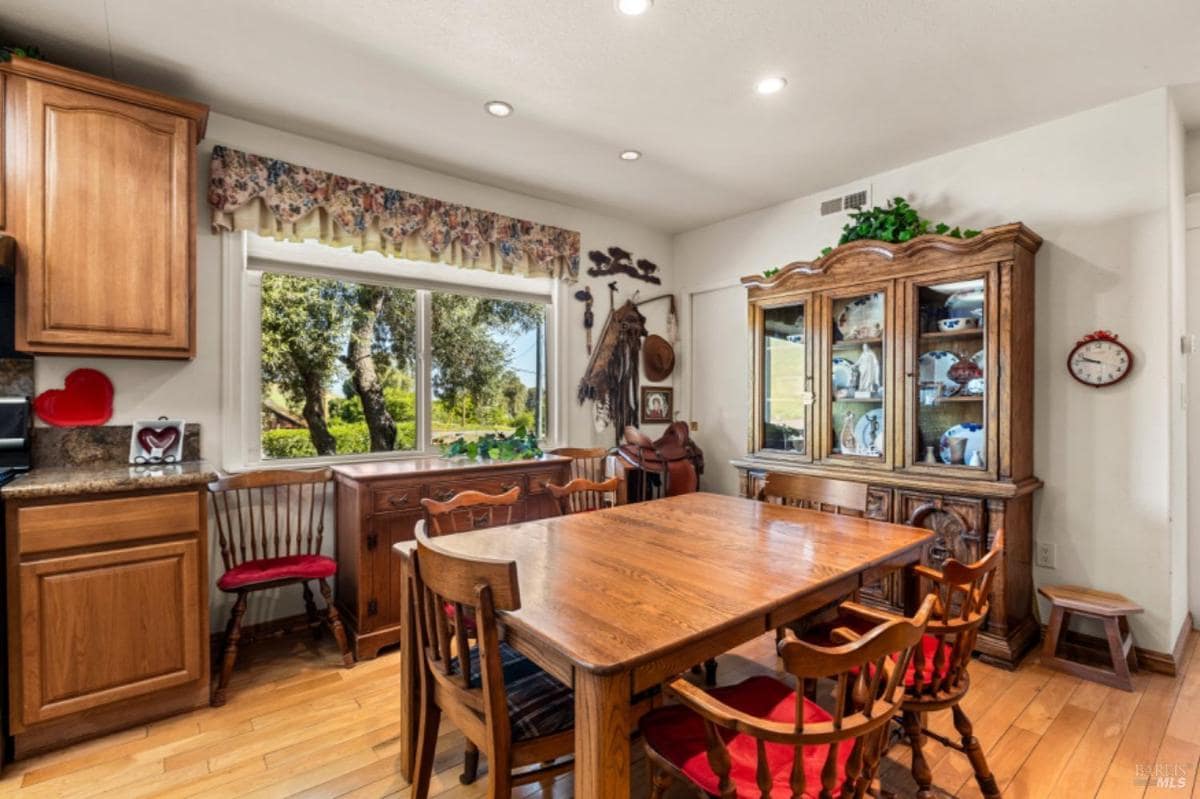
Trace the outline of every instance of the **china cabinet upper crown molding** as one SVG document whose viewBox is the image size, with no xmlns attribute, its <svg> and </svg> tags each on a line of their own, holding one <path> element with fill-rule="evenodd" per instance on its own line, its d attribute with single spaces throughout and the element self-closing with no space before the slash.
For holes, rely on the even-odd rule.
<svg viewBox="0 0 1200 799">
<path fill-rule="evenodd" d="M 1012 665 L 1037 637 L 1031 610 L 1032 493 L 1042 484 L 1033 471 L 1034 258 L 1042 239 L 1021 223 L 990 228 L 967 240 L 929 234 L 901 244 L 861 240 L 840 246 L 813 262 L 793 262 L 770 274 L 743 277 L 748 293 L 751 403 L 746 457 L 735 459 L 745 495 L 764 499 L 769 474 L 800 474 L 818 480 L 866 483 L 868 517 L 930 527 L 938 536 L 927 557 L 935 566 L 950 556 L 969 563 L 984 555 L 1000 528 L 1006 531 L 1005 559 L 996 601 L 979 646 L 985 655 Z M 873 597 L 884 604 L 899 605 L 899 585 L 883 584 Z"/>
<path fill-rule="evenodd" d="M 190 358 L 195 354 L 196 145 L 204 135 L 208 109 L 203 105 L 24 57 L 0 65 L 3 192 L 0 196 L 0 227 L 16 240 L 16 345 L 19 350 L 36 353 L 127 357 Z"/>
</svg>

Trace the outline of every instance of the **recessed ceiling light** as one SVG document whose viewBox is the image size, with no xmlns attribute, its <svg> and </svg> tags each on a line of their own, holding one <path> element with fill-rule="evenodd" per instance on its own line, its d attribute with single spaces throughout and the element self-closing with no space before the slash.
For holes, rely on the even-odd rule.
<svg viewBox="0 0 1200 799">
<path fill-rule="evenodd" d="M 497 117 L 506 117 L 512 114 L 514 109 L 509 103 L 497 100 L 486 102 L 485 108 L 488 113 Z"/>
<path fill-rule="evenodd" d="M 635 150 L 626 150 L 621 152 L 619 157 L 623 160 L 628 161 L 636 161 L 642 157 L 642 152 Z"/>
<path fill-rule="evenodd" d="M 626 15 L 635 16 L 641 15 L 647 12 L 653 4 L 653 0 L 615 0 L 615 5 L 618 11 Z"/>
<path fill-rule="evenodd" d="M 769 95 L 779 92 L 787 86 L 787 81 L 784 77 L 778 76 L 773 76 L 764 78 L 758 81 L 755 86 L 755 91 L 761 95 Z"/>
</svg>

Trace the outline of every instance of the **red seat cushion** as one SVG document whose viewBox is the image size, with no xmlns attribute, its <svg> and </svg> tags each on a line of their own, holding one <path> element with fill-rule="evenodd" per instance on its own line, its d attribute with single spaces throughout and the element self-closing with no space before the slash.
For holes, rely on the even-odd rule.
<svg viewBox="0 0 1200 799">
<path fill-rule="evenodd" d="M 877 625 L 860 618 L 850 618 L 826 622 L 813 626 L 801 638 L 806 641 L 821 646 L 839 645 L 842 641 L 833 641 L 832 631 L 838 627 L 847 627 L 861 634 L 865 634 Z M 923 635 L 921 644 L 924 657 L 922 673 L 922 685 L 926 687 L 934 678 L 943 676 L 953 653 L 953 644 L 948 641 L 942 643 L 942 672 L 935 672 L 934 659 L 938 644 L 937 638 L 931 635 Z M 915 654 L 910 660 L 905 675 L 905 686 L 910 688 L 914 685 L 916 672 Z M 857 668 L 851 671 L 857 675 Z"/>
<path fill-rule="evenodd" d="M 248 586 L 281 580 L 294 579 L 302 580 L 327 578 L 333 576 L 337 570 L 337 562 L 328 557 L 319 555 L 297 555 L 275 558 L 258 559 L 245 562 L 224 573 L 218 580 L 217 585 L 221 590 L 230 591 Z"/>
<path fill-rule="evenodd" d="M 654 710 L 643 718 L 640 727 L 647 744 L 678 768 L 701 789 L 711 795 L 719 795 L 719 780 L 709 764 L 702 718 L 684 706 L 672 705 Z M 738 685 L 711 690 L 711 695 L 725 704 L 756 717 L 779 722 L 795 723 L 796 693 L 788 686 L 770 676 L 752 677 Z M 756 782 L 757 757 L 756 740 L 749 735 L 722 730 L 731 761 L 731 776 L 739 797 L 758 799 L 761 794 Z M 793 746 L 766 743 L 767 760 L 774 784 L 772 797 L 791 797 L 790 777 L 794 756 Z M 817 797 L 821 790 L 820 777 L 829 745 L 804 746 L 804 766 L 807 787 L 804 797 Z M 831 715 L 818 705 L 804 699 L 804 721 L 808 723 L 831 720 Z M 852 746 L 850 742 L 841 742 L 837 756 L 837 780 L 840 787 Z"/>
</svg>

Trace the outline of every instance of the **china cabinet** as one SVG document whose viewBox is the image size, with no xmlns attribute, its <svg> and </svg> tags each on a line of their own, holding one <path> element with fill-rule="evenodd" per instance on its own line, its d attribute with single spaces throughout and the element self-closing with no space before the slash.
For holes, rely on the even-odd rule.
<svg viewBox="0 0 1200 799">
<path fill-rule="evenodd" d="M 1031 609 L 1032 494 L 1041 486 L 1032 465 L 1033 395 L 1034 258 L 1042 239 L 1018 223 L 988 229 L 966 241 L 932 234 L 898 245 L 863 240 L 842 246 L 816 261 L 789 264 L 772 274 L 743 277 L 749 296 L 751 403 L 748 455 L 733 462 L 740 471 L 743 495 L 762 499 L 767 474 L 786 473 L 867 484 L 866 516 L 886 521 L 919 523 L 937 533 L 924 558 L 935 567 L 949 557 L 971 562 L 987 551 L 997 530 L 1006 530 L 1005 558 L 988 622 L 978 642 L 981 656 L 1013 666 L 1036 640 L 1037 628 Z M 867 600 L 898 608 L 903 600 L 900 580 L 893 578 L 867 591 Z"/>
</svg>

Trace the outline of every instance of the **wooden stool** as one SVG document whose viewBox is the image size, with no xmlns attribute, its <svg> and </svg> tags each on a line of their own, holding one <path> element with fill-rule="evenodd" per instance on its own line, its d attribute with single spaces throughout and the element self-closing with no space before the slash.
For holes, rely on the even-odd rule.
<svg viewBox="0 0 1200 799">
<path fill-rule="evenodd" d="M 1081 677 L 1132 692 L 1131 670 L 1137 670 L 1137 659 L 1126 615 L 1144 612 L 1143 608 L 1121 595 L 1077 586 L 1042 586 L 1038 591 L 1051 602 L 1052 612 L 1043 647 L 1043 659 L 1063 670 Z M 1067 631 L 1071 614 L 1101 620 L 1104 626 L 1112 662 L 1112 671 L 1072 661 L 1057 654 L 1060 643 Z"/>
</svg>

